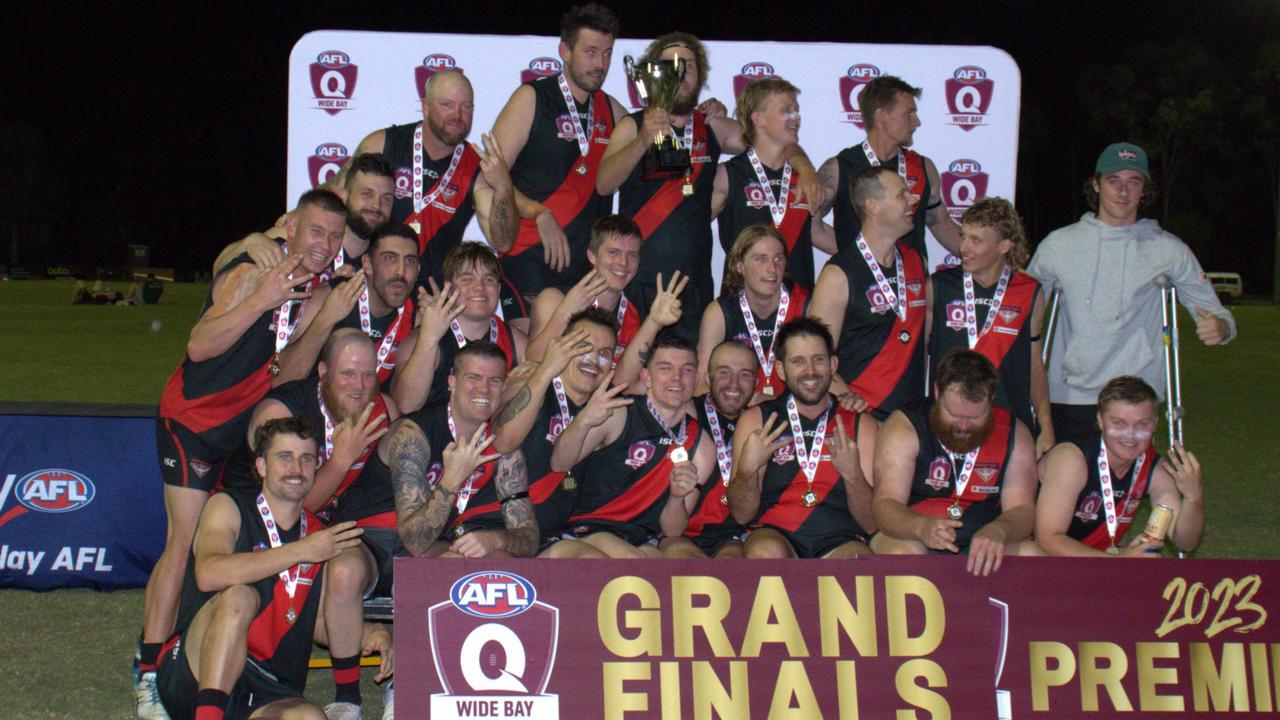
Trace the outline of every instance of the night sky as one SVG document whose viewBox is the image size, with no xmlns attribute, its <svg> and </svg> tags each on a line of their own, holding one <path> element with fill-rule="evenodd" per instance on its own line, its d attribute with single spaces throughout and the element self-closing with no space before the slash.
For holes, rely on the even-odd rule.
<svg viewBox="0 0 1280 720">
<path fill-rule="evenodd" d="M 5 18 L 0 34 L 0 54 L 5 70 L 0 89 L 0 127 L 39 139 L 37 172 L 53 189 L 47 243 L 37 252 L 23 251 L 19 261 L 30 263 L 122 263 L 126 242 L 151 245 L 155 266 L 204 267 L 224 243 L 271 224 L 283 208 L 286 125 L 286 75 L 289 50 L 302 33 L 320 29 L 555 35 L 561 6 L 533 13 L 534 3 L 387 3 L 305 4 L 261 2 L 150 12 L 124 3 L 75 9 L 56 3 Z M 1003 2 L 891 3 L 882 11 L 873 3 L 744 3 L 735 18 L 682 7 L 684 3 L 608 3 L 621 15 L 624 36 L 645 38 L 679 28 L 709 39 L 982 44 L 1006 49 L 1020 65 L 1024 81 L 1018 200 L 1033 243 L 1054 228 L 1074 221 L 1083 210 L 1080 188 L 1102 146 L 1113 139 L 1089 132 L 1076 97 L 1081 70 L 1089 61 L 1116 62 L 1127 44 L 1192 39 L 1242 73 L 1262 43 L 1280 38 L 1280 4 L 1271 0 L 1196 2 L 1060 3 L 1008 0 Z M 1207 268 L 1242 272 L 1250 291 L 1268 292 L 1275 225 L 1264 177 L 1233 172 L 1221 176 L 1238 187 L 1206 182 L 1204 192 L 1229 194 L 1229 214 L 1204 211 L 1186 226 L 1204 230 L 1188 240 Z M 0 265 L 9 260 L 9 240 L 0 245 Z M 1202 161 L 1209 173 L 1216 162 Z"/>
</svg>

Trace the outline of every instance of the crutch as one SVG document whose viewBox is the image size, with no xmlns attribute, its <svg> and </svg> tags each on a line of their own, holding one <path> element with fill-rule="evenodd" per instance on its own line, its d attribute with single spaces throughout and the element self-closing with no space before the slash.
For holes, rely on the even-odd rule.
<svg viewBox="0 0 1280 720">
<path fill-rule="evenodd" d="M 1061 294 L 1061 289 L 1060 282 L 1055 280 L 1052 287 L 1050 303 L 1050 311 L 1047 327 L 1044 332 L 1044 339 L 1042 343 L 1042 364 L 1047 368 L 1053 332 L 1055 327 Z"/>
<path fill-rule="evenodd" d="M 1181 393 L 1178 321 L 1177 314 L 1177 289 L 1165 273 L 1155 277 L 1154 283 L 1161 289 L 1162 330 L 1166 381 L 1166 412 L 1169 428 L 1169 443 L 1171 448 L 1175 443 L 1183 443 L 1183 430 L 1182 421 L 1185 414 L 1182 404 Z"/>
</svg>

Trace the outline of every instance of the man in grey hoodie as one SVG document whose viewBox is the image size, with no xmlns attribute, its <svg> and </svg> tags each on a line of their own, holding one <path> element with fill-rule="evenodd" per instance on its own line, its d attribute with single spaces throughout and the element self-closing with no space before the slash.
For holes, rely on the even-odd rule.
<svg viewBox="0 0 1280 720">
<path fill-rule="evenodd" d="M 1097 160 L 1094 177 L 1085 185 L 1086 199 L 1094 212 L 1084 214 L 1078 222 L 1052 232 L 1042 241 L 1026 271 L 1040 280 L 1047 294 L 1057 282 L 1061 290 L 1060 314 L 1047 369 L 1053 422 L 1059 443 L 1083 436 L 1096 427 L 1096 396 L 1110 378 L 1136 374 L 1162 393 L 1165 386 L 1161 331 L 1160 289 L 1153 281 L 1165 274 L 1178 290 L 1180 301 L 1194 317 L 1197 336 L 1208 345 L 1224 345 L 1237 335 L 1233 315 L 1222 307 L 1195 256 L 1182 240 L 1162 229 L 1154 219 L 1138 219 L 1139 210 L 1155 195 L 1145 151 L 1129 142 L 1108 145 Z"/>
</svg>

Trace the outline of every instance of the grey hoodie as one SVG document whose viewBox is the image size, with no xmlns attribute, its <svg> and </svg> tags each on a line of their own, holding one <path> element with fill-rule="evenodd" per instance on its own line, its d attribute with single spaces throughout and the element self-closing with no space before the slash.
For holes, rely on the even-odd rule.
<svg viewBox="0 0 1280 720">
<path fill-rule="evenodd" d="M 1225 320 L 1231 328 L 1227 341 L 1235 337 L 1236 327 L 1232 314 L 1222 307 L 1193 253 L 1179 238 L 1161 229 L 1155 220 L 1145 218 L 1129 226 L 1113 227 L 1101 222 L 1089 212 L 1076 223 L 1051 232 L 1039 246 L 1027 270 L 1042 282 L 1047 296 L 1056 281 L 1061 287 L 1061 301 L 1048 370 L 1050 398 L 1053 403 L 1092 405 L 1108 379 L 1122 375 L 1138 375 L 1153 386 L 1162 400 L 1166 391 L 1161 332 L 1160 290 L 1153 280 L 1166 273 L 1177 289 L 1180 302 L 1197 321 L 1194 309 L 1200 307 Z"/>
</svg>

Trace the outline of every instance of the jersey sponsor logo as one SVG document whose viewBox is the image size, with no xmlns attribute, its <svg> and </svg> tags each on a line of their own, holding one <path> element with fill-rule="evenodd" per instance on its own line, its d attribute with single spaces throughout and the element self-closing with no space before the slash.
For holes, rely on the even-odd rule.
<svg viewBox="0 0 1280 720">
<path fill-rule="evenodd" d="M 331 115 L 335 115 L 344 110 L 351 109 L 351 101 L 355 91 L 358 67 L 351 62 L 351 58 L 346 52 L 339 50 L 326 50 L 318 55 L 316 61 L 309 66 L 311 84 L 316 102 L 315 107 Z"/>
<path fill-rule="evenodd" d="M 1003 305 L 997 314 L 1001 322 L 1008 324 L 1012 323 L 1021 315 L 1020 307 L 1014 306 Z"/>
<path fill-rule="evenodd" d="M 1076 512 L 1074 513 L 1075 517 L 1084 522 L 1093 522 L 1097 520 L 1099 512 L 1102 506 L 1102 499 L 1099 493 L 1095 492 L 1091 492 L 1078 504 Z"/>
<path fill-rule="evenodd" d="M 844 109 L 843 122 L 853 123 L 860 129 L 864 127 L 864 121 L 860 112 L 858 100 L 865 85 L 882 74 L 877 66 L 864 63 L 860 63 L 849 67 L 845 76 L 839 78 L 839 92 Z"/>
<path fill-rule="evenodd" d="M 946 326 L 951 329 L 956 330 L 964 330 L 966 326 L 966 316 L 965 303 L 961 298 L 947 303 L 946 308 Z"/>
<path fill-rule="evenodd" d="M 779 465 L 784 465 L 795 460 L 794 444 L 792 440 L 793 435 L 789 433 L 780 437 L 779 440 L 783 440 L 787 443 L 773 453 L 772 463 Z"/>
<path fill-rule="evenodd" d="M 748 85 L 755 82 L 773 77 L 775 73 L 773 66 L 769 62 L 753 61 L 743 65 L 739 74 L 733 77 L 733 87 L 735 99 L 739 97 Z"/>
<path fill-rule="evenodd" d="M 986 118 L 993 94 L 994 84 L 983 68 L 971 65 L 957 68 L 945 84 L 945 91 L 950 117 L 948 124 L 955 125 L 967 132 L 980 125 L 988 124 Z"/>
<path fill-rule="evenodd" d="M 548 427 L 548 431 L 545 439 L 549 442 L 555 442 L 556 440 L 567 426 L 562 417 L 557 413 L 551 417 Z"/>
<path fill-rule="evenodd" d="M 17 482 L 15 492 L 17 501 L 29 510 L 46 513 L 64 513 L 81 509 L 91 503 L 95 495 L 95 487 L 87 476 L 72 470 L 55 468 L 39 470 L 26 475 Z"/>
<path fill-rule="evenodd" d="M 462 68 L 458 67 L 455 59 L 450 55 L 442 53 L 434 53 L 426 56 L 414 70 L 415 88 L 420 100 L 424 100 L 425 84 L 435 73 L 446 70 L 456 70 L 463 73 Z"/>
<path fill-rule="evenodd" d="M 205 477 L 211 468 L 210 464 L 199 459 L 193 459 L 195 458 L 189 460 L 188 464 L 193 473 L 199 478 Z"/>
<path fill-rule="evenodd" d="M 531 60 L 527 68 L 521 71 L 521 83 L 527 83 L 541 78 L 554 76 L 560 73 L 562 69 L 562 64 L 560 60 L 556 58 L 543 56 Z"/>
<path fill-rule="evenodd" d="M 1000 468 L 999 464 L 991 463 L 976 464 L 973 472 L 981 479 L 983 483 L 990 483 L 998 475 Z"/>
<path fill-rule="evenodd" d="M 980 163 L 972 159 L 959 159 L 951 162 L 947 171 L 941 174 L 941 188 L 950 214 L 955 221 L 959 222 L 965 210 L 972 206 L 976 200 L 986 197 L 989 175 L 984 172 Z"/>
<path fill-rule="evenodd" d="M 652 441 L 642 440 L 631 444 L 628 449 L 627 458 L 624 462 L 628 466 L 634 469 L 638 469 L 648 463 L 655 453 L 655 445 Z"/>
<path fill-rule="evenodd" d="M 428 470 L 425 477 L 428 487 L 434 489 L 441 479 L 443 468 L 442 464 L 437 462 L 432 464 Z"/>
<path fill-rule="evenodd" d="M 470 574 L 459 579 L 451 586 L 450 599 L 455 607 L 470 615 L 487 618 L 506 618 L 526 612 L 537 597 L 533 584 L 519 575 L 503 571 L 484 571 Z"/>
<path fill-rule="evenodd" d="M 908 295 L 921 295 L 923 288 L 923 283 L 919 281 L 907 281 L 906 284 Z"/>
<path fill-rule="evenodd" d="M 880 289 L 879 285 L 874 282 L 867 287 L 866 295 L 871 312 L 875 314 L 880 315 L 894 311 L 893 305 L 890 304 L 887 298 Z"/>
<path fill-rule="evenodd" d="M 951 468 L 948 459 L 939 455 L 933 459 L 929 466 L 928 474 L 925 480 L 925 484 L 936 491 L 941 491 L 947 488 L 949 484 Z"/>
<path fill-rule="evenodd" d="M 326 142 L 317 146 L 312 156 L 307 159 L 308 175 L 312 189 L 327 182 L 340 171 L 349 158 L 349 151 L 344 145 L 333 142 Z"/>
</svg>

